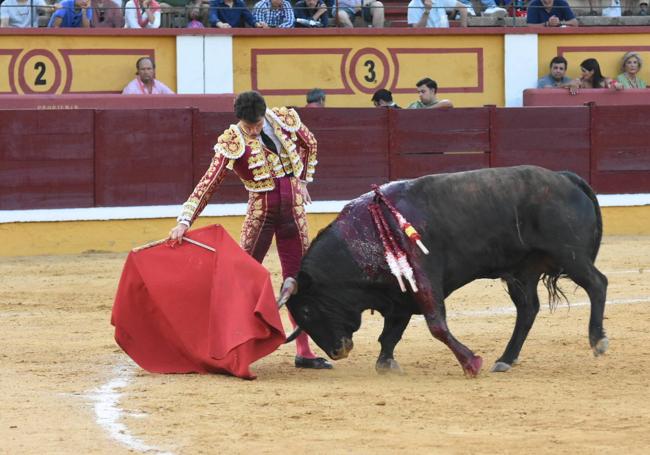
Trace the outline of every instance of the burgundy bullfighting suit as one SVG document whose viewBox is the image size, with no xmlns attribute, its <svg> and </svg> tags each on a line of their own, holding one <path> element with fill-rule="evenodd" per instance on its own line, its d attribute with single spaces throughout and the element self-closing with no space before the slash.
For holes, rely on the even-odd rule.
<svg viewBox="0 0 650 455">
<path fill-rule="evenodd" d="M 317 143 L 311 132 L 302 123 L 297 113 L 292 109 L 282 107 L 265 110 L 263 134 L 255 138 L 238 125 L 231 125 L 219 138 L 214 148 L 215 155 L 208 169 L 184 205 L 177 222 L 190 226 L 206 205 L 212 194 L 223 180 L 227 169 L 233 170 L 242 181 L 249 194 L 247 213 L 241 232 L 240 246 L 261 264 L 275 235 L 284 279 L 296 276 L 299 270 L 301 258 L 307 250 L 309 243 L 303 197 L 299 186 L 312 181 L 316 163 Z M 307 336 L 303 334 L 297 338 L 296 367 L 332 368 L 324 359 L 315 357 L 309 345 Z"/>
<path fill-rule="evenodd" d="M 271 126 L 281 148 L 275 153 L 266 146 L 260 137 L 251 137 L 237 125 L 231 125 L 219 138 L 214 148 L 215 155 L 208 169 L 184 205 L 178 221 L 190 226 L 207 204 L 212 194 L 223 180 L 227 169 L 234 170 L 249 192 L 248 209 L 241 233 L 240 246 L 260 263 L 264 259 L 275 233 L 284 278 L 297 275 L 302 257 L 309 245 L 303 198 L 298 188 L 299 182 L 311 182 L 315 171 L 317 148 L 317 141 L 293 109 L 282 107 L 267 109 L 264 120 Z"/>
</svg>

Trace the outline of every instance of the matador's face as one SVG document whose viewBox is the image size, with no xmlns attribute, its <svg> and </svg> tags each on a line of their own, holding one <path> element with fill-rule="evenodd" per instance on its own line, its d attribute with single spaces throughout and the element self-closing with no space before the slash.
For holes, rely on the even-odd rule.
<svg viewBox="0 0 650 455">
<path fill-rule="evenodd" d="M 240 124 L 245 133 L 250 136 L 254 138 L 260 136 L 262 129 L 264 125 L 264 117 L 261 117 L 258 121 L 252 122 L 242 119 L 240 120 Z"/>
</svg>

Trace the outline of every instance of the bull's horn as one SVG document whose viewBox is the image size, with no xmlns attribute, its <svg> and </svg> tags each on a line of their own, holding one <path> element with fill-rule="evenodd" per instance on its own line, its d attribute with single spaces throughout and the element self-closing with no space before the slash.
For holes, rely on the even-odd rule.
<svg viewBox="0 0 650 455">
<path fill-rule="evenodd" d="M 294 329 L 286 338 L 285 344 L 294 341 L 302 332 L 302 328 L 298 326 L 297 325 Z"/>
<path fill-rule="evenodd" d="M 288 300 L 290 296 L 296 294 L 298 289 L 298 285 L 297 281 L 293 278 L 289 276 L 284 282 L 282 286 L 280 295 L 277 301 L 278 309 L 285 305 Z"/>
</svg>

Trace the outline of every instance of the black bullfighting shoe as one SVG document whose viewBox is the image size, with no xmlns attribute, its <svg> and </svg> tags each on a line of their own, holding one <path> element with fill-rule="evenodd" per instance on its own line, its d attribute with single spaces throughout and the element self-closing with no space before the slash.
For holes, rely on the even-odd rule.
<svg viewBox="0 0 650 455">
<path fill-rule="evenodd" d="M 313 358 L 313 359 L 296 356 L 295 359 L 295 368 L 320 369 L 332 369 L 333 365 L 325 359 L 321 357 Z"/>
</svg>

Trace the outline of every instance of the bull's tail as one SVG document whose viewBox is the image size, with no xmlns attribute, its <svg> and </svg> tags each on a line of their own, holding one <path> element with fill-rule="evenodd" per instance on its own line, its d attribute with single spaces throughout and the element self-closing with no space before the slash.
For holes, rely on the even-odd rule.
<svg viewBox="0 0 650 455">
<path fill-rule="evenodd" d="M 601 210 L 596 196 L 592 189 L 586 181 L 574 173 L 567 171 L 563 171 L 559 173 L 570 179 L 569 180 L 580 188 L 583 192 L 592 202 L 596 216 L 595 239 L 595 243 L 592 255 L 592 261 L 595 261 L 598 253 L 602 238 L 603 228 Z"/>
<path fill-rule="evenodd" d="M 591 188 L 586 181 L 574 173 L 567 171 L 562 171 L 561 174 L 569 179 L 573 183 L 592 201 L 596 217 L 595 236 L 595 242 L 591 258 L 594 262 L 597 256 L 602 238 L 602 234 L 603 230 L 601 210 L 596 196 Z M 550 310 L 553 311 L 557 306 L 561 299 L 568 303 L 568 299 L 558 285 L 558 281 L 567 276 L 559 270 L 542 275 L 542 281 L 547 290 L 549 298 L 548 302 Z"/>
</svg>

